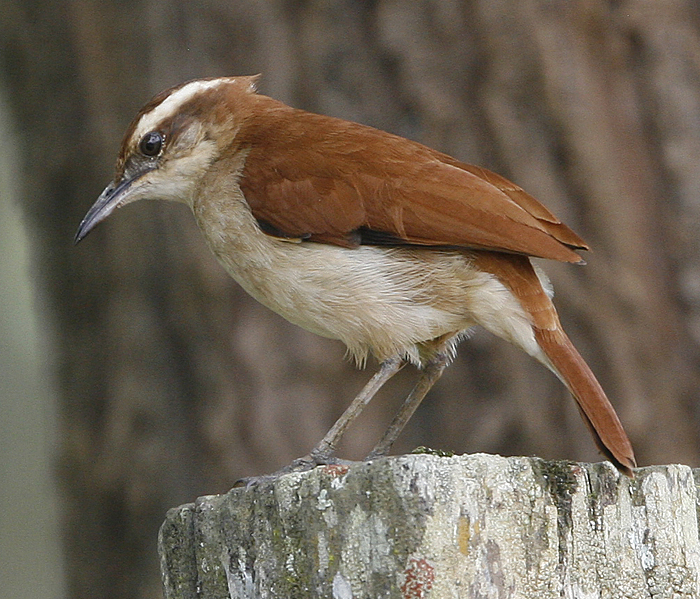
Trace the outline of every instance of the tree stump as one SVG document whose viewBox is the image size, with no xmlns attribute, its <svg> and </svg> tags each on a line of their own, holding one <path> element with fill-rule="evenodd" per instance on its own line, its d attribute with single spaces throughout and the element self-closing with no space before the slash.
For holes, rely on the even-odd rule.
<svg viewBox="0 0 700 599">
<path fill-rule="evenodd" d="M 584 464 L 482 455 L 447 457 L 423 454 L 387 458 L 345 466 L 325 466 L 306 473 L 286 475 L 271 483 L 249 488 L 237 488 L 224 495 L 201 497 L 194 503 L 170 510 L 161 530 L 159 542 L 166 599 L 275 598 L 502 598 L 688 598 L 700 596 L 700 543 L 698 535 L 698 471 L 677 465 L 640 468 L 632 480 L 618 474 L 610 464 Z"/>
</svg>

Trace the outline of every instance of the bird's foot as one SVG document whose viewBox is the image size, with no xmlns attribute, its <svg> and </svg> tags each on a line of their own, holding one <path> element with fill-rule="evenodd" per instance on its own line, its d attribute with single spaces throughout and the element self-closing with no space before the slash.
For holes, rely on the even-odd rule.
<svg viewBox="0 0 700 599">
<path fill-rule="evenodd" d="M 377 459 L 386 457 L 389 453 L 390 447 L 382 446 L 378 444 L 363 460 L 363 462 L 370 462 Z"/>
<path fill-rule="evenodd" d="M 245 487 L 246 489 L 275 481 L 286 474 L 309 471 L 319 466 L 340 466 L 347 467 L 353 462 L 340 459 L 334 455 L 317 453 L 312 451 L 310 454 L 296 459 L 286 466 L 273 473 L 264 475 L 241 478 L 234 485 L 234 487 Z"/>
<path fill-rule="evenodd" d="M 375 452 L 374 450 L 368 454 L 363 460 L 363 462 L 370 462 L 376 459 L 383 457 L 385 457 L 386 453 Z"/>
</svg>

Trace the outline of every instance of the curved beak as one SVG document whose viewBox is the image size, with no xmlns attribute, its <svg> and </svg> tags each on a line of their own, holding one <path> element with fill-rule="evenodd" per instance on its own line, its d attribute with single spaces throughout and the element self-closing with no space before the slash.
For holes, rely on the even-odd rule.
<svg viewBox="0 0 700 599">
<path fill-rule="evenodd" d="M 125 180 L 118 184 L 111 183 L 106 187 L 81 221 L 74 239 L 75 244 L 79 243 L 89 232 L 105 219 L 118 207 L 121 198 L 130 185 L 133 180 Z"/>
</svg>

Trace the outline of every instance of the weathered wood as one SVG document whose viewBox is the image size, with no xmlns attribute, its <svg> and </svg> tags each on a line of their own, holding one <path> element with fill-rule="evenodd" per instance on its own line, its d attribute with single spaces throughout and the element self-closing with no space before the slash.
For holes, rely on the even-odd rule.
<svg viewBox="0 0 700 599">
<path fill-rule="evenodd" d="M 247 489 L 237 488 L 224 495 L 204 497 L 169 512 L 159 538 L 166 599 L 273 598 L 333 597 L 338 599 L 516 597 L 524 599 L 557 597 L 650 598 L 700 596 L 700 543 L 698 535 L 697 471 L 677 465 L 639 469 L 634 480 L 619 475 L 609 464 L 582 464 L 543 461 L 535 458 L 507 458 L 482 454 L 456 457 L 414 455 L 395 457 L 344 467 L 321 467 L 308 473 L 287 475 L 272 483 Z"/>
</svg>

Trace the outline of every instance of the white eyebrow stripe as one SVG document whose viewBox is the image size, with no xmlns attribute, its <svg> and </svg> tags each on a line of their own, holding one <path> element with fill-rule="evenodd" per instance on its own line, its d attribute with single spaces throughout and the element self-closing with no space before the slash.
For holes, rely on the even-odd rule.
<svg viewBox="0 0 700 599">
<path fill-rule="evenodd" d="M 159 124 L 168 118 L 174 116 L 182 105 L 197 95 L 209 89 L 216 87 L 229 80 L 225 77 L 206 81 L 199 80 L 190 82 L 171 94 L 151 111 L 143 115 L 134 132 L 133 139 L 140 140 L 142 136 L 149 132 L 157 129 Z"/>
</svg>

